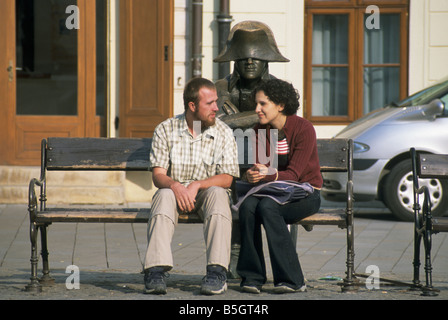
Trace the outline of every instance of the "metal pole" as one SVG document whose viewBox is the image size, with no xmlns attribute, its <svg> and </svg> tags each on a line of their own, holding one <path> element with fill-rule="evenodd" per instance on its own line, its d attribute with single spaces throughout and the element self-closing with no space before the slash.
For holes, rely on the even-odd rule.
<svg viewBox="0 0 448 320">
<path fill-rule="evenodd" d="M 192 77 L 194 78 L 198 77 L 202 77 L 202 57 L 203 59 L 202 50 L 202 29 L 203 1 L 201 0 L 192 0 L 193 22 L 193 26 L 192 49 Z"/>
<path fill-rule="evenodd" d="M 227 39 L 230 31 L 230 25 L 233 20 L 230 14 L 230 0 L 220 0 L 220 11 L 217 17 L 218 24 L 219 40 L 218 47 L 220 53 L 226 46 Z M 219 63 L 218 71 L 220 79 L 226 77 L 230 72 L 230 62 Z"/>
</svg>

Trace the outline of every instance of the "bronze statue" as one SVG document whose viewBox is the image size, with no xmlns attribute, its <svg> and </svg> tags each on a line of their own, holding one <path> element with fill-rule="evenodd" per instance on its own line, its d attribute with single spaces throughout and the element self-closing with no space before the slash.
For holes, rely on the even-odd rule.
<svg viewBox="0 0 448 320">
<path fill-rule="evenodd" d="M 227 46 L 214 60 L 214 62 L 225 62 L 234 61 L 234 72 L 223 79 L 219 79 L 216 83 L 219 98 L 218 103 L 220 110 L 218 116 L 232 128 L 250 128 L 259 120 L 254 112 L 255 106 L 249 97 L 252 91 L 260 81 L 275 78 L 275 77 L 269 74 L 269 62 L 290 62 L 280 52 L 278 48 L 271 29 L 264 23 L 256 21 L 244 21 L 235 25 L 230 32 L 227 42 Z"/>
</svg>

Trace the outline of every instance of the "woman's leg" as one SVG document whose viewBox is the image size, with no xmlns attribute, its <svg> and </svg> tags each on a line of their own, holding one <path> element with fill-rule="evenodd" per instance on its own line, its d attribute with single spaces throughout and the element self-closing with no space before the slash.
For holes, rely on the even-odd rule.
<svg viewBox="0 0 448 320">
<path fill-rule="evenodd" d="M 256 214 L 256 209 L 260 200 L 254 197 L 249 197 L 241 204 L 239 211 L 239 218 L 241 237 L 241 245 L 237 267 L 237 272 L 242 278 L 241 286 L 247 285 L 260 286 L 266 282 L 266 268 L 264 259 L 261 230 L 261 222 Z"/>
<path fill-rule="evenodd" d="M 281 206 L 269 198 L 262 198 L 257 207 L 257 212 L 260 216 L 263 225 L 266 231 L 274 279 L 274 284 L 284 283 L 295 289 L 299 289 L 304 283 L 304 279 L 295 246 L 291 238 L 286 224 L 296 222 L 318 211 L 320 204 L 320 192 L 316 190 L 313 194 L 296 202 Z"/>
<path fill-rule="evenodd" d="M 314 193 L 303 199 L 281 206 L 280 211 L 281 216 L 284 218 L 287 224 L 292 224 L 297 222 L 319 211 L 321 203 L 320 190 L 315 190 Z"/>
</svg>

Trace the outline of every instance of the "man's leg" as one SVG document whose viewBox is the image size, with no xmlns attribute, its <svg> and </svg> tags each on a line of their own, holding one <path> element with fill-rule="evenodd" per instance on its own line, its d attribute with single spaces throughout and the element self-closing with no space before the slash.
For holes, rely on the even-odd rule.
<svg viewBox="0 0 448 320">
<path fill-rule="evenodd" d="M 232 230 L 232 217 L 230 207 L 230 200 L 226 190 L 219 187 L 211 187 L 199 193 L 197 199 L 198 213 L 204 221 L 203 228 L 206 248 L 207 266 L 207 275 L 202 285 L 202 293 L 207 294 L 219 294 L 225 292 L 227 287 L 226 280 L 226 272 L 229 265 L 230 259 L 231 236 Z"/>
<path fill-rule="evenodd" d="M 159 189 L 154 196 L 152 200 L 151 212 L 148 224 L 148 245 L 146 254 L 144 267 L 145 271 L 145 292 L 162 294 L 166 293 L 166 286 L 164 280 L 165 272 L 173 268 L 173 259 L 171 249 L 171 243 L 178 217 L 176 201 L 174 194 L 170 189 Z"/>
<path fill-rule="evenodd" d="M 220 265 L 227 269 L 229 264 L 230 256 L 230 248 L 232 228 L 232 217 L 230 207 L 230 201 L 226 190 L 219 187 L 212 187 L 205 190 L 201 191 L 197 198 L 198 213 L 204 222 L 203 228 L 206 247 L 207 265 Z"/>
</svg>

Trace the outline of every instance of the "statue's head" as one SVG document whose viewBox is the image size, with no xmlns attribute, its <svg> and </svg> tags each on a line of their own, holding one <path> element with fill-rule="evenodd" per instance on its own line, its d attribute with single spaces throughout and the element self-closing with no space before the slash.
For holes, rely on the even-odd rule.
<svg viewBox="0 0 448 320">
<path fill-rule="evenodd" d="M 268 62 L 289 62 L 289 59 L 285 58 L 280 52 L 278 48 L 272 31 L 266 24 L 256 21 L 244 21 L 235 25 L 230 32 L 227 42 L 226 48 L 214 59 L 214 62 L 226 62 L 253 59 Z"/>
</svg>

